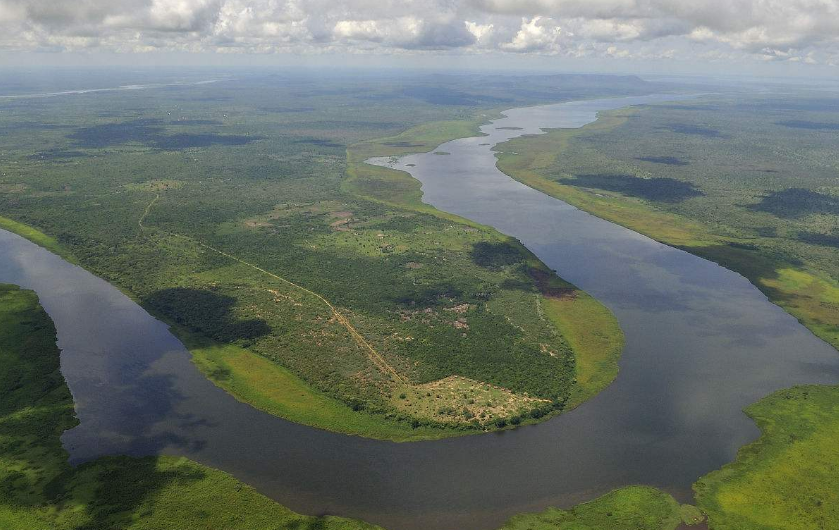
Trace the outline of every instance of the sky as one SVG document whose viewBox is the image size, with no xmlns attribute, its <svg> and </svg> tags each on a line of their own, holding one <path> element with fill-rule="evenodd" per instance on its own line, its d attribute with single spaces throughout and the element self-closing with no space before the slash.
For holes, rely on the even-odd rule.
<svg viewBox="0 0 839 530">
<path fill-rule="evenodd" d="M 835 76 L 839 73 L 839 0 L 0 0 L 0 65 L 67 64 L 263 64 L 380 65 L 478 67 L 677 73 L 719 73 L 762 72 L 776 75 Z"/>
</svg>

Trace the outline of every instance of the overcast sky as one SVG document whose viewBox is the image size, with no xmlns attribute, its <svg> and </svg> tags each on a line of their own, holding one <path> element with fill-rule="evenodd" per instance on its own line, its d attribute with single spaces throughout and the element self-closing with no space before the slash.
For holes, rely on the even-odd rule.
<svg viewBox="0 0 839 530">
<path fill-rule="evenodd" d="M 61 63 L 62 57 L 80 61 L 119 60 L 149 62 L 194 58 L 199 63 L 215 60 L 228 64 L 232 57 L 268 62 L 276 57 L 322 64 L 343 57 L 349 63 L 365 63 L 433 65 L 439 63 L 511 66 L 561 65 L 566 69 L 611 68 L 627 72 L 642 64 L 645 70 L 688 72 L 692 70 L 732 72 L 760 69 L 780 73 L 835 75 L 839 72 L 839 0 L 0 0 L 0 63 L 13 64 L 39 56 L 45 63 Z"/>
</svg>

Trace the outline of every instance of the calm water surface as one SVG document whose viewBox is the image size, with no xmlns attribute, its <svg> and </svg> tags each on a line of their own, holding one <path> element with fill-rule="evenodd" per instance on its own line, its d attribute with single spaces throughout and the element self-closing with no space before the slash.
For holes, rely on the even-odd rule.
<svg viewBox="0 0 839 530">
<path fill-rule="evenodd" d="M 305 513 L 346 515 L 381 524 L 392 530 L 491 529 L 515 513 L 554 505 L 567 506 L 623 485 L 637 483 L 659 486 L 688 501 L 692 481 L 734 458 L 737 448 L 759 435 L 741 409 L 774 390 L 800 383 L 834 383 L 839 380 L 839 354 L 774 305 L 742 277 L 723 268 L 594 217 L 509 179 L 495 168 L 492 145 L 521 134 L 538 133 L 540 127 L 578 127 L 593 120 L 599 110 L 660 101 L 662 96 L 589 101 L 506 111 L 506 117 L 482 128 L 489 136 L 457 140 L 438 147 L 450 156 L 423 154 L 381 163 L 407 170 L 422 183 L 426 203 L 491 226 L 518 238 L 559 274 L 605 302 L 618 317 L 627 339 L 617 381 L 586 405 L 547 422 L 509 432 L 430 442 L 397 444 L 335 434 L 286 422 L 238 402 L 204 378 L 190 362 L 189 354 L 169 330 L 108 283 L 13 234 L 0 230 L 0 281 L 34 289 L 57 326 L 63 372 L 73 394 L 80 423 L 61 438 L 74 463 L 114 453 L 182 455 L 230 473 L 291 508 Z"/>
</svg>

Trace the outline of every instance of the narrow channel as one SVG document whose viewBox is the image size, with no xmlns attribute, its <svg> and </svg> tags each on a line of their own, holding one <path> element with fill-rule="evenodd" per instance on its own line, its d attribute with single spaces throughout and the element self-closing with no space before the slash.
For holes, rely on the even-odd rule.
<svg viewBox="0 0 839 530">
<path fill-rule="evenodd" d="M 659 486 L 687 501 L 695 479 L 733 459 L 738 448 L 759 434 L 741 409 L 772 391 L 802 383 L 839 382 L 839 354 L 778 307 L 738 274 L 587 214 L 510 179 L 495 168 L 494 144 L 522 134 L 535 134 L 545 127 L 578 127 L 593 120 L 599 110 L 664 101 L 672 95 L 586 101 L 505 111 L 505 117 L 483 127 L 487 136 L 450 141 L 437 149 L 451 155 L 420 154 L 382 163 L 408 171 L 423 184 L 424 200 L 436 207 L 491 226 L 522 241 L 549 266 L 608 305 L 616 314 L 627 338 L 617 381 L 587 404 L 547 422 L 502 433 L 427 442 L 395 444 L 330 433 L 281 420 L 242 404 L 209 382 L 190 362 L 189 354 L 165 326 L 108 283 L 16 235 L 0 230 L 0 281 L 35 290 L 57 327 L 63 372 L 74 397 L 80 424 L 64 434 L 62 441 L 76 464 L 109 453 L 182 455 L 230 473 L 292 509 L 309 514 L 333 514 L 359 518 L 396 530 L 482 530 L 495 528 L 512 514 L 585 501 L 616 487 L 639 483 Z"/>
</svg>

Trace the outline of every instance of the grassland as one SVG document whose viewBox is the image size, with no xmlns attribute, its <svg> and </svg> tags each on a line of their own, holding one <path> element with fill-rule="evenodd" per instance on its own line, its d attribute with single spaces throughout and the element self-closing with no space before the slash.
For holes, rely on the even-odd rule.
<svg viewBox="0 0 839 530">
<path fill-rule="evenodd" d="M 703 518 L 697 515 L 695 508 L 691 506 L 681 506 L 670 496 L 654 488 L 635 486 L 616 490 L 591 502 L 578 505 L 568 510 L 552 509 L 533 514 L 521 514 L 510 519 L 500 530 L 673 530 L 683 523 L 691 525 L 701 522 Z"/>
<path fill-rule="evenodd" d="M 705 476 L 695 484 L 698 505 L 708 514 L 711 528 L 717 530 L 787 529 L 792 530 L 839 528 L 839 447 L 836 443 L 839 432 L 839 387 L 806 386 L 778 392 L 747 408 L 746 413 L 755 420 L 763 433 L 757 441 L 741 449 L 735 462 Z"/>
<path fill-rule="evenodd" d="M 718 99 L 693 102 L 689 105 L 656 105 L 602 113 L 596 122 L 580 129 L 553 130 L 546 135 L 515 139 L 499 147 L 499 168 L 522 182 L 601 217 L 723 265 L 746 276 L 773 301 L 785 309 L 824 340 L 839 348 L 839 247 L 831 239 L 839 230 L 838 189 L 835 182 L 836 155 L 829 129 L 800 127 L 801 120 L 839 121 L 836 100 L 796 93 L 756 98 Z M 790 123 L 791 116 L 801 117 Z"/>
<path fill-rule="evenodd" d="M 570 286 L 563 292 L 546 296 L 544 308 L 545 314 L 552 320 L 575 353 L 576 382 L 569 401 L 569 406 L 577 406 L 598 393 L 611 383 L 618 375 L 618 362 L 624 346 L 623 334 L 615 317 L 606 307 L 586 293 Z"/>
<path fill-rule="evenodd" d="M 0 126 L 4 133 L 0 165 L 0 211 L 6 227 L 67 256 L 115 285 L 167 323 L 192 347 L 196 363 L 210 378 L 242 400 L 295 421 L 347 433 L 396 440 L 422 439 L 483 431 L 539 419 L 569 406 L 581 379 L 573 347 L 561 330 L 556 311 L 531 274 L 533 258 L 515 240 L 422 205 L 417 182 L 402 174 L 361 164 L 370 155 L 390 156 L 434 148 L 445 140 L 470 134 L 498 108 L 574 97 L 585 89 L 592 95 L 647 93 L 657 88 L 640 80 L 537 77 L 519 81 L 502 78 L 388 79 L 279 77 L 264 74 L 229 83 L 79 96 L 70 106 L 61 98 L 3 100 Z M 469 400 L 485 404 L 471 411 Z"/>
</svg>

